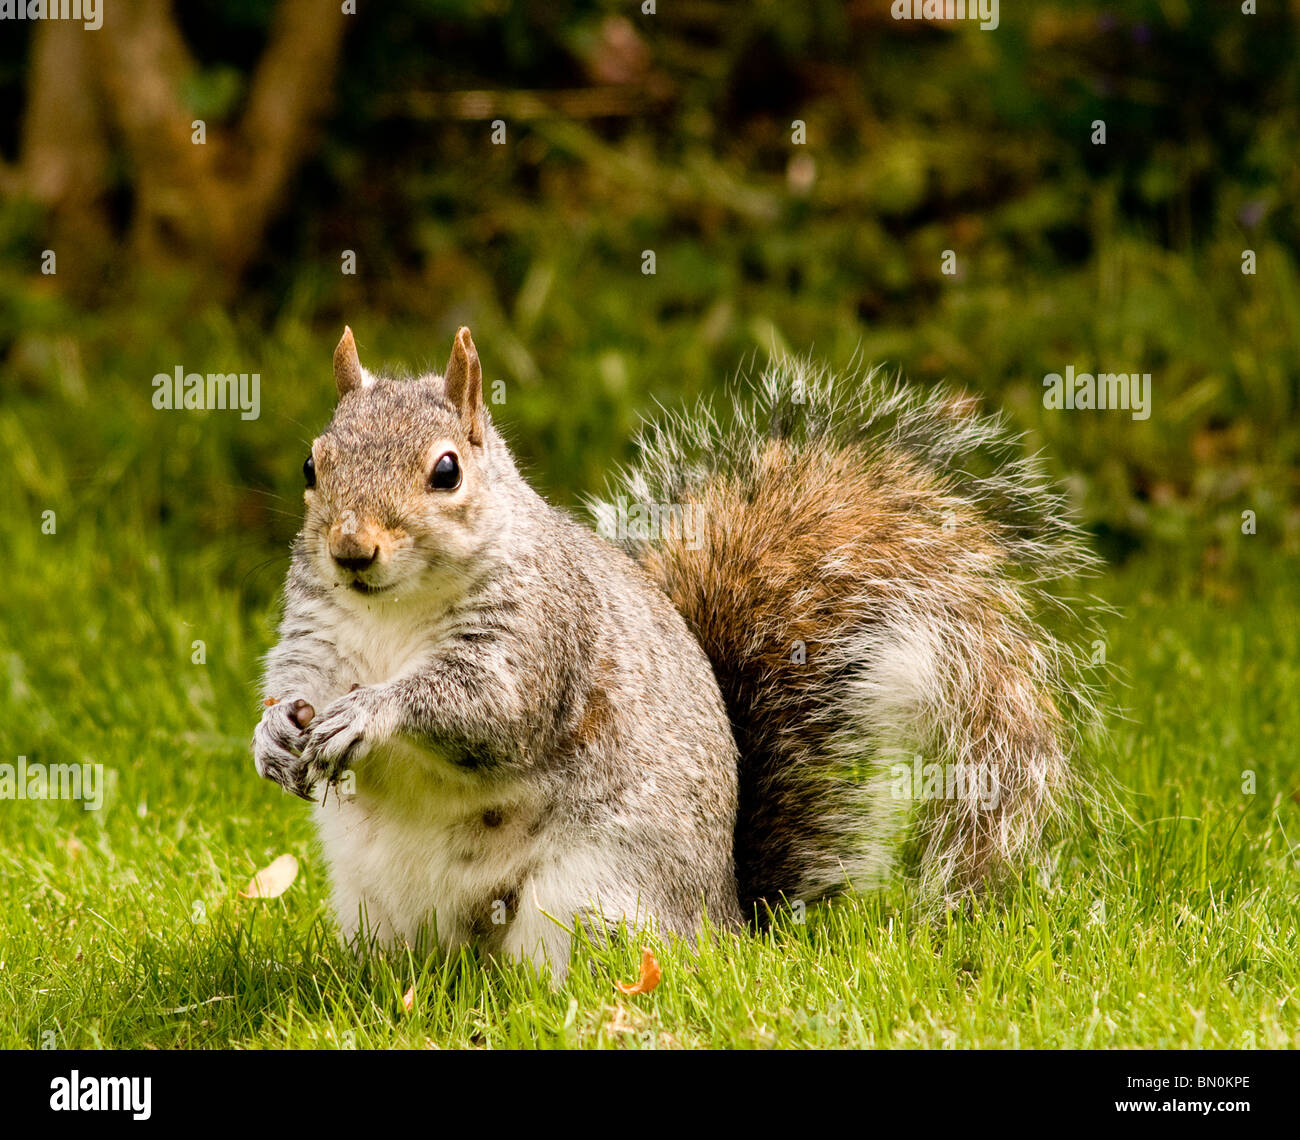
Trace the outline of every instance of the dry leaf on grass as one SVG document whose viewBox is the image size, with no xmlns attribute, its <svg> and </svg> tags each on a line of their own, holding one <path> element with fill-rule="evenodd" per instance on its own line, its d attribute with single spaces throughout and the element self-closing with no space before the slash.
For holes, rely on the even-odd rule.
<svg viewBox="0 0 1300 1140">
<path fill-rule="evenodd" d="M 661 969 L 650 949 L 643 949 L 640 972 L 640 976 L 636 982 L 632 983 L 615 982 L 615 988 L 625 994 L 641 994 L 651 992 L 659 983 L 661 979 Z"/>
<path fill-rule="evenodd" d="M 276 858 L 270 865 L 256 873 L 245 891 L 240 892 L 244 898 L 274 898 L 284 893 L 293 883 L 298 875 L 299 865 L 296 857 L 291 854 L 285 854 Z"/>
<path fill-rule="evenodd" d="M 412 985 L 403 996 L 402 1001 L 404 1013 L 412 1010 L 414 1002 L 414 986 Z"/>
</svg>

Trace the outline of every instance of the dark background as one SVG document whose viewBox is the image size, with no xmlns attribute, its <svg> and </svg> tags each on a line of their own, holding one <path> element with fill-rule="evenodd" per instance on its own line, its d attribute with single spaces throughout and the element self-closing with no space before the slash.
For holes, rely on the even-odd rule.
<svg viewBox="0 0 1300 1140">
<path fill-rule="evenodd" d="M 328 355 L 347 321 L 370 368 L 441 368 L 458 323 L 472 325 L 488 381 L 506 381 L 496 413 L 537 483 L 564 504 L 598 488 L 646 413 L 720 390 L 738 370 L 761 368 L 774 348 L 814 353 L 840 369 L 857 359 L 900 367 L 919 385 L 947 378 L 1006 412 L 1070 486 L 1102 552 L 1115 564 L 1149 552 L 1169 574 L 1228 589 L 1244 574 L 1242 510 L 1257 512 L 1256 549 L 1296 549 L 1300 283 L 1297 274 L 1297 4 L 1265 3 L 1250 17 L 1236 3 L 1002 4 L 998 29 L 892 20 L 888 0 L 725 3 L 666 0 L 647 16 L 639 3 L 362 0 L 354 17 L 327 0 L 139 2 L 109 7 L 103 28 L 9 22 L 0 38 L 0 98 L 15 111 L 0 123 L 0 438 L 11 457 L 6 512 L 24 520 L 60 501 L 134 536 L 121 555 L 203 547 L 219 580 L 267 596 L 280 578 L 253 568 L 282 554 L 295 525 L 301 455 L 332 406 Z M 154 411 L 150 378 L 179 364 L 189 371 L 260 372 L 262 417 Z M 1153 415 L 1045 410 L 1041 378 L 1075 369 L 1151 372 Z M 40 273 L 43 250 L 57 252 L 57 275 Z M 192 120 L 205 120 L 208 143 L 192 145 Z M 342 251 L 356 251 L 356 275 L 340 272 Z M 655 251 L 658 272 L 642 274 L 642 251 Z M 1256 251 L 1257 274 L 1241 273 L 1245 249 Z M 943 250 L 956 253 L 957 274 L 941 272 Z M 1092 144 L 1093 121 L 1105 120 L 1106 144 Z M 806 144 L 791 143 L 794 120 L 806 123 Z M 492 145 L 493 121 L 505 122 L 505 145 Z"/>
</svg>

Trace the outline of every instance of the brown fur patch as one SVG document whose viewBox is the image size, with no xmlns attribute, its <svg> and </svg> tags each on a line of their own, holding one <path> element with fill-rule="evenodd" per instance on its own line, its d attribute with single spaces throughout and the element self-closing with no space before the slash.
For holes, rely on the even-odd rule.
<svg viewBox="0 0 1300 1140">
<path fill-rule="evenodd" d="M 587 693 L 583 713 L 570 738 L 572 748 L 576 751 L 595 744 L 609 731 L 614 719 L 614 711 L 607 687 L 614 681 L 612 663 L 603 659 L 594 669 L 593 682 Z"/>
</svg>

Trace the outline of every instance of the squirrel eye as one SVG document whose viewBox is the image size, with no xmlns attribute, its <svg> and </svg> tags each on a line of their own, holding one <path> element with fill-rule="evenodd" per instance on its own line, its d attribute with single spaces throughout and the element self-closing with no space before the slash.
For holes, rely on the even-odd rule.
<svg viewBox="0 0 1300 1140">
<path fill-rule="evenodd" d="M 449 491 L 457 489 L 461 482 L 461 471 L 458 459 L 454 452 L 446 452 L 437 461 L 429 478 L 429 487 L 434 490 L 445 490 Z"/>
<path fill-rule="evenodd" d="M 316 484 L 316 471 L 313 457 L 310 454 L 305 461 L 303 467 L 303 472 L 306 483 L 308 489 L 314 488 Z"/>
</svg>

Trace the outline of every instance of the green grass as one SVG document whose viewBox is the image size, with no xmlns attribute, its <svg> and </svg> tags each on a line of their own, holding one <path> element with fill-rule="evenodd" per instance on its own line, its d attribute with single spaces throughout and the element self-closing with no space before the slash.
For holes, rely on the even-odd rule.
<svg viewBox="0 0 1300 1140">
<path fill-rule="evenodd" d="M 1098 585 L 1126 613 L 1106 630 L 1108 659 L 1128 676 L 1100 763 L 1123 783 L 1126 814 L 1108 845 L 1081 837 L 983 911 L 935 924 L 914 915 L 905 886 L 811 911 L 802 925 L 787 914 L 766 936 L 723 937 L 693 955 L 676 946 L 658 947 L 664 981 L 651 996 L 621 997 L 612 982 L 635 977 L 639 944 L 580 949 L 568 982 L 556 991 L 518 966 L 462 955 L 446 961 L 355 960 L 336 944 L 306 808 L 255 776 L 246 744 L 258 711 L 252 686 L 270 634 L 271 592 L 283 564 L 225 585 L 237 541 L 162 549 L 154 525 L 126 500 L 60 516 L 56 535 L 41 535 L 35 513 L 11 512 L 2 525 L 11 568 L 0 598 L 0 737 L 4 761 L 101 762 L 112 779 L 103 811 L 64 802 L 0 801 L 0 1047 L 373 1047 L 1172 1046 L 1271 1047 L 1300 1045 L 1298 899 L 1300 638 L 1293 605 L 1297 566 L 1261 551 L 1236 583 L 1193 574 L 1175 558 L 1151 555 Z M 296 885 L 275 901 L 238 897 L 253 872 L 282 852 L 295 852 L 304 868 Z M 1255 794 L 1242 794 L 1243 770 L 1255 772 Z M 205 664 L 193 664 L 195 640 L 205 642 Z M 414 985 L 413 1010 L 403 1013 L 401 996 Z"/>
</svg>

